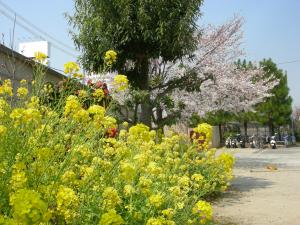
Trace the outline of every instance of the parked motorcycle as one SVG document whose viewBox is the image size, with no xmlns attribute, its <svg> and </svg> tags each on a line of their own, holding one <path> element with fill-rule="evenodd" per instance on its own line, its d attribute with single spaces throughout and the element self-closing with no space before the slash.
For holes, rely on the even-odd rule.
<svg viewBox="0 0 300 225">
<path fill-rule="evenodd" d="M 256 144 L 257 141 L 255 135 L 253 135 L 249 137 L 249 143 L 251 148 L 256 148 L 257 142 Z"/>
<path fill-rule="evenodd" d="M 231 146 L 231 137 L 229 137 L 225 140 L 225 144 L 226 148 L 230 148 Z"/>
<path fill-rule="evenodd" d="M 232 137 L 234 138 L 231 138 L 230 147 L 233 148 L 237 148 L 238 146 L 238 142 L 236 137 Z"/>
<path fill-rule="evenodd" d="M 276 149 L 277 148 L 276 145 L 276 136 L 271 136 L 270 141 L 269 143 L 272 149 Z"/>
<path fill-rule="evenodd" d="M 237 136 L 237 146 L 240 148 L 245 148 L 246 146 L 246 137 L 242 136 L 239 134 Z"/>
</svg>

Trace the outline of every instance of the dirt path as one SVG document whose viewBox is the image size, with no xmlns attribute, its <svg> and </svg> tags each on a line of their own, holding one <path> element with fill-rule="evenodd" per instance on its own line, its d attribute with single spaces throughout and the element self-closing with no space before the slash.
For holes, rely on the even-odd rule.
<svg viewBox="0 0 300 225">
<path fill-rule="evenodd" d="M 250 149 L 236 150 L 230 150 L 237 158 L 235 169 L 234 171 L 235 177 L 231 187 L 218 202 L 215 203 L 214 208 L 215 216 L 218 221 L 232 221 L 224 224 L 249 225 L 300 225 L 300 147 L 272 150 L 267 150 L 259 151 Z M 274 165 L 279 169 L 276 171 L 271 171 L 266 168 L 269 164 Z"/>
</svg>

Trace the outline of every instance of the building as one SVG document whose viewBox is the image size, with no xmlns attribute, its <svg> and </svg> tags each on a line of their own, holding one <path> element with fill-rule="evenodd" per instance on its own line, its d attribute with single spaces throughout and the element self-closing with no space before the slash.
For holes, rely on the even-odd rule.
<svg viewBox="0 0 300 225">
<path fill-rule="evenodd" d="M 23 55 L 1 44 L 0 45 L 0 76 L 1 80 L 10 79 L 12 82 L 14 88 L 18 87 L 21 80 L 24 79 L 28 81 L 33 81 L 34 66 L 35 62 L 30 58 L 26 57 Z M 45 73 L 45 82 L 51 82 L 56 83 L 66 77 L 64 75 L 48 67 Z"/>
<path fill-rule="evenodd" d="M 50 43 L 47 41 L 35 41 L 33 42 L 29 42 L 19 43 L 19 53 L 25 56 L 26 57 L 33 59 L 34 57 L 35 52 L 41 52 L 47 55 L 48 57 L 41 63 L 45 65 L 50 65 L 49 57 L 50 58 L 51 58 L 50 49 Z"/>
</svg>

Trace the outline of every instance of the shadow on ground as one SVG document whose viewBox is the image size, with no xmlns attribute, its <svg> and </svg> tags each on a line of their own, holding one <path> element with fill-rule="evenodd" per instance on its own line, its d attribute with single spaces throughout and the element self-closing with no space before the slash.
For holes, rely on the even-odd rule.
<svg viewBox="0 0 300 225">
<path fill-rule="evenodd" d="M 232 182 L 232 183 L 228 190 L 220 196 L 220 198 L 216 201 L 217 203 L 220 199 L 221 200 L 228 205 L 239 203 L 241 198 L 243 197 L 245 192 L 248 192 L 255 189 L 270 188 L 273 184 L 274 183 L 266 179 L 247 176 L 236 176 Z"/>
<path fill-rule="evenodd" d="M 230 188 L 228 189 L 231 190 L 241 192 L 247 192 L 253 190 L 251 189 L 256 189 L 267 188 L 273 184 L 274 183 L 266 179 L 253 177 L 247 176 L 236 176 L 233 181 Z"/>
</svg>

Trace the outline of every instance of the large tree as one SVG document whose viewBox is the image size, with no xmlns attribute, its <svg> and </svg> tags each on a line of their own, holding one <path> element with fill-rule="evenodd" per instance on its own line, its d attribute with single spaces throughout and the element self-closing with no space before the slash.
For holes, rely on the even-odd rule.
<svg viewBox="0 0 300 225">
<path fill-rule="evenodd" d="M 270 96 L 269 90 L 273 88 L 277 81 L 269 77 L 264 77 L 263 71 L 259 66 L 247 69 L 243 67 L 238 66 L 235 62 L 242 54 L 240 46 L 242 35 L 241 27 L 243 22 L 242 18 L 236 17 L 221 26 L 211 26 L 201 27 L 201 34 L 195 35 L 196 47 L 192 54 L 186 55 L 179 59 L 171 61 L 166 61 L 162 57 L 151 59 L 149 69 L 151 84 L 149 85 L 151 109 L 152 107 L 152 118 L 158 128 L 168 125 L 175 122 L 179 118 L 188 120 L 194 112 L 203 117 L 208 113 L 214 114 L 220 111 L 227 111 L 235 113 L 242 111 L 247 111 L 252 110 L 254 105 L 264 100 L 265 97 Z M 137 104 L 131 104 L 138 98 L 138 105 L 143 99 L 132 96 L 129 92 L 122 96 L 116 96 L 116 100 L 121 100 L 122 104 L 126 101 L 122 98 L 130 96 L 133 97 L 130 105 L 132 105 L 132 111 L 137 111 Z"/>
<path fill-rule="evenodd" d="M 82 53 L 81 61 L 85 69 L 91 71 L 97 71 L 101 70 L 102 60 L 104 52 L 111 48 L 118 52 L 118 61 L 116 68 L 119 72 L 125 73 L 128 77 L 132 85 L 140 90 L 149 91 L 150 87 L 149 70 L 151 59 L 160 57 L 165 61 L 173 61 L 182 57 L 188 54 L 195 48 L 196 42 L 194 36 L 196 32 L 197 28 L 196 22 L 200 15 L 200 7 L 203 0 L 178 0 L 174 1 L 166 0 L 75 0 L 75 10 L 74 15 L 69 17 L 71 23 L 74 27 L 76 31 L 73 36 L 75 42 Z M 150 104 L 150 93 L 144 100 L 142 106 L 142 120 L 145 124 L 150 125 L 151 121 L 152 108 Z M 129 67 L 127 66 L 129 61 L 131 62 Z"/>
<path fill-rule="evenodd" d="M 289 124 L 291 120 L 292 110 L 292 99 L 289 95 L 289 90 L 287 82 L 287 74 L 280 69 L 276 67 L 278 66 L 270 59 L 266 60 L 263 60 L 260 64 L 263 69 L 265 77 L 273 77 L 280 81 L 272 90 L 272 96 L 268 97 L 263 103 L 257 105 L 257 109 L 258 117 L 263 124 L 269 126 L 269 131 L 271 135 L 274 135 L 275 129 L 280 126 Z"/>
<path fill-rule="evenodd" d="M 194 113 L 201 115 L 211 112 L 216 112 L 220 110 L 238 112 L 242 110 L 249 110 L 257 103 L 262 101 L 268 94 L 269 89 L 274 86 L 274 82 L 270 82 L 266 79 L 261 79 L 261 68 L 248 69 L 238 68 L 234 63 L 242 54 L 240 46 L 242 35 L 241 27 L 243 22 L 242 18 L 235 18 L 220 27 L 210 26 L 198 28 L 195 23 L 200 14 L 201 0 L 175 1 L 164 0 L 156 1 L 142 0 L 138 1 L 122 0 L 117 1 L 113 0 L 89 1 L 75 0 L 76 9 L 74 15 L 70 17 L 70 21 L 78 32 L 73 35 L 78 47 L 83 53 L 81 60 L 85 69 L 94 71 L 101 70 L 103 52 L 111 48 L 118 51 L 118 62 L 115 69 L 120 73 L 125 73 L 128 77 L 132 86 L 137 90 L 142 90 L 142 95 L 137 96 L 138 101 L 133 111 L 137 113 L 137 104 L 141 104 L 141 122 L 150 125 L 152 120 L 159 128 L 167 124 L 173 123 L 181 116 L 187 119 Z"/>
</svg>

